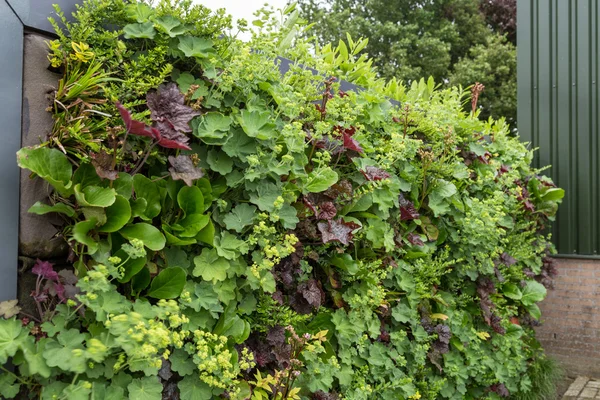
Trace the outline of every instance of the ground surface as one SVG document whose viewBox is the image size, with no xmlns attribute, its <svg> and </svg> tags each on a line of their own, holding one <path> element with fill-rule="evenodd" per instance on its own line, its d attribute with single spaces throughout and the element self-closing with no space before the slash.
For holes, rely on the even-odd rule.
<svg viewBox="0 0 600 400">
<path fill-rule="evenodd" d="M 564 394 L 562 398 L 564 400 L 596 399 L 600 399 L 600 380 L 595 379 L 591 379 L 587 377 L 580 376 L 572 383 Z"/>
</svg>

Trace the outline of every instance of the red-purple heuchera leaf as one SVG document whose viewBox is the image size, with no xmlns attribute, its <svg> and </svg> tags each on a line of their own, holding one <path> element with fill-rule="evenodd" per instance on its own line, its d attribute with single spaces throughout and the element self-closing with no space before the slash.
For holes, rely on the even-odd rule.
<svg viewBox="0 0 600 400">
<path fill-rule="evenodd" d="M 337 241 L 345 245 L 349 245 L 353 237 L 352 232 L 353 230 L 357 229 L 361 226 L 353 222 L 346 222 L 341 219 L 335 220 L 330 220 L 326 222 L 318 222 L 318 228 L 322 235 L 322 239 L 323 243 L 327 243 L 333 241 Z"/>
<path fill-rule="evenodd" d="M 337 126 L 333 129 L 336 131 L 342 136 L 344 148 L 360 153 L 364 151 L 360 145 L 360 143 L 352 137 L 356 133 L 356 128 L 352 126 L 349 128 L 344 128 L 340 126 Z"/>
<path fill-rule="evenodd" d="M 149 127 L 141 121 L 133 120 L 130 113 L 118 100 L 115 104 L 119 112 L 127 130 L 131 134 L 156 138 L 155 135 Z"/>
<path fill-rule="evenodd" d="M 36 263 L 32 269 L 32 273 L 33 273 L 43 278 L 59 282 L 58 281 L 58 272 L 54 271 L 53 266 L 50 262 L 44 261 L 37 259 Z"/>
<path fill-rule="evenodd" d="M 318 219 L 332 220 L 331 219 L 337 214 L 337 210 L 335 206 L 332 202 L 325 202 L 321 204 L 320 204 L 319 208 Z"/>
<path fill-rule="evenodd" d="M 419 246 L 424 246 L 424 243 L 421 238 L 420 235 L 414 233 L 410 233 L 407 235 L 407 239 L 412 245 Z"/>
<path fill-rule="evenodd" d="M 383 170 L 379 168 L 371 166 L 367 166 L 364 170 L 361 170 L 361 172 L 365 177 L 368 181 L 378 181 L 389 178 L 390 174 Z"/>
<path fill-rule="evenodd" d="M 416 219 L 420 217 L 420 215 L 414 207 L 413 203 L 405 198 L 401 192 L 398 197 L 399 201 L 399 207 L 401 215 L 400 217 L 401 221 L 407 221 Z"/>
<path fill-rule="evenodd" d="M 320 287 L 318 281 L 311 279 L 302 283 L 298 286 L 297 291 L 302 294 L 303 297 L 313 308 L 318 309 L 321 305 L 323 301 L 324 294 Z"/>
</svg>

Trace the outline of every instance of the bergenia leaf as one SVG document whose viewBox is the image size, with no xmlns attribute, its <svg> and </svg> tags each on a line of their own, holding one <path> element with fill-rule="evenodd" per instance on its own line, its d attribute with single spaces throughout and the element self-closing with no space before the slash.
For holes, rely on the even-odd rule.
<svg viewBox="0 0 600 400">
<path fill-rule="evenodd" d="M 175 157 L 170 155 L 168 159 L 172 167 L 169 168 L 169 172 L 174 180 L 182 180 L 189 186 L 193 186 L 193 181 L 202 178 L 204 174 L 200 168 L 196 167 L 190 157 L 184 155 L 180 155 Z"/>
<path fill-rule="evenodd" d="M 366 166 L 364 170 L 361 170 L 361 172 L 365 177 L 368 181 L 378 181 L 389 178 L 390 174 L 383 170 L 379 168 L 371 166 Z"/>
<path fill-rule="evenodd" d="M 399 201 L 399 207 L 401 215 L 400 216 L 401 221 L 407 221 L 416 219 L 420 217 L 420 214 L 416 210 L 412 202 L 408 200 L 404 197 L 401 192 L 398 197 Z"/>
<path fill-rule="evenodd" d="M 341 243 L 345 245 L 349 245 L 353 237 L 352 232 L 360 227 L 359 225 L 353 222 L 346 222 L 341 219 L 333 220 L 325 222 L 318 222 L 318 228 L 322 235 L 322 239 L 323 243 L 327 243 L 332 241 L 336 241 Z"/>
</svg>

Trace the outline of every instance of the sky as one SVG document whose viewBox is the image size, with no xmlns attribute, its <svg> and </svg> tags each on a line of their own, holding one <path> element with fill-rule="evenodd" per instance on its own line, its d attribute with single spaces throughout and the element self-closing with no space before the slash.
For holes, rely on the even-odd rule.
<svg viewBox="0 0 600 400">
<path fill-rule="evenodd" d="M 287 0 L 194 0 L 195 3 L 201 4 L 211 9 L 215 10 L 219 8 L 225 8 L 233 17 L 234 24 L 237 19 L 243 18 L 247 20 L 250 26 L 253 19 L 254 19 L 253 12 L 264 6 L 265 2 L 277 9 L 285 7 Z"/>
</svg>

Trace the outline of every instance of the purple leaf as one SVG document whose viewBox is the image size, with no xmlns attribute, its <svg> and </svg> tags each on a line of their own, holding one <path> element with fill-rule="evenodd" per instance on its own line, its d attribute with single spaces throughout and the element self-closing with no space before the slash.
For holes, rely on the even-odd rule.
<svg viewBox="0 0 600 400">
<path fill-rule="evenodd" d="M 181 133 L 193 131 L 189 125 L 190 120 L 196 116 L 200 115 L 199 112 L 184 104 L 184 96 L 174 82 L 169 83 L 160 85 L 157 91 L 148 93 L 146 97 L 148 107 L 151 111 L 151 118 L 163 137 L 167 140 L 171 140 L 181 142 L 182 137 L 188 138 Z"/>
<path fill-rule="evenodd" d="M 510 393 L 504 384 L 500 383 L 496 383 L 496 384 L 489 386 L 489 390 L 501 396 L 502 397 L 509 397 Z"/>
<path fill-rule="evenodd" d="M 57 272 L 53 270 L 53 266 L 50 262 L 44 261 L 37 259 L 36 263 L 32 269 L 32 273 L 33 273 L 43 278 L 51 280 L 57 282 L 59 277 Z"/>
<path fill-rule="evenodd" d="M 346 149 L 358 152 L 358 153 L 362 153 L 363 151 L 362 147 L 361 147 L 359 142 L 352 137 L 346 133 L 342 133 L 343 141 L 343 145 Z"/>
<path fill-rule="evenodd" d="M 390 178 L 390 174 L 383 170 L 379 168 L 371 166 L 367 166 L 364 170 L 361 170 L 361 172 L 365 177 L 368 181 L 380 181 L 384 179 Z"/>
<path fill-rule="evenodd" d="M 424 246 L 424 242 L 422 240 L 420 235 L 415 233 L 412 233 L 412 232 L 407 235 L 407 239 L 410 244 L 417 246 Z"/>
<path fill-rule="evenodd" d="M 145 124 L 141 121 L 133 120 L 129 112 L 120 102 L 116 102 L 115 104 L 119 112 L 127 130 L 131 134 L 150 137 L 155 138 L 154 134 L 150 128 Z"/>
<path fill-rule="evenodd" d="M 324 299 L 324 294 L 320 287 L 318 282 L 313 278 L 298 285 L 297 291 L 302 294 L 303 297 L 313 308 L 318 309 L 321 305 Z"/>
<path fill-rule="evenodd" d="M 188 186 L 192 186 L 194 180 L 200 179 L 204 175 L 203 171 L 195 166 L 193 162 L 189 156 L 180 155 L 176 157 L 172 156 L 167 157 L 172 167 L 169 168 L 169 172 L 174 180 L 183 180 Z"/>
<path fill-rule="evenodd" d="M 323 243 L 327 243 L 333 241 L 337 241 L 345 245 L 349 245 L 353 237 L 352 232 L 354 230 L 360 228 L 360 226 L 353 222 L 346 222 L 341 219 L 335 220 L 330 220 L 326 222 L 318 222 L 318 228 L 322 235 L 322 239 Z"/>
<path fill-rule="evenodd" d="M 321 204 L 320 204 L 319 208 L 318 219 L 322 219 L 329 220 L 333 219 L 337 213 L 337 210 L 335 206 L 332 202 L 325 202 Z"/>
<path fill-rule="evenodd" d="M 405 198 L 401 192 L 398 197 L 399 201 L 399 206 L 401 214 L 400 218 L 402 222 L 403 221 L 413 220 L 418 218 L 421 216 L 414 207 L 413 203 Z"/>
</svg>

